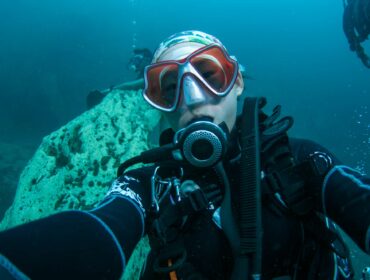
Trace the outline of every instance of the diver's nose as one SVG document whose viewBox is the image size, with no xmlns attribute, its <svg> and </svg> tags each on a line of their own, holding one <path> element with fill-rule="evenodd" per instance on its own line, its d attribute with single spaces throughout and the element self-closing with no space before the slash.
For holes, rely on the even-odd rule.
<svg viewBox="0 0 370 280">
<path fill-rule="evenodd" d="M 183 94 L 186 106 L 193 106 L 201 104 L 205 102 L 206 100 L 205 92 L 204 91 L 198 82 L 197 82 L 195 78 L 189 75 L 184 76 L 183 85 Z"/>
</svg>

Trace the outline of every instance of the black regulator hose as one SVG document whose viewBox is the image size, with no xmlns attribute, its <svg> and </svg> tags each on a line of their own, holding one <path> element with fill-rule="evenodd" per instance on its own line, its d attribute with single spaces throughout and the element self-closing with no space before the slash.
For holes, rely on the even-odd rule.
<svg viewBox="0 0 370 280">
<path fill-rule="evenodd" d="M 141 153 L 140 155 L 130 159 L 121 164 L 117 171 L 117 177 L 121 176 L 127 168 L 134 164 L 141 163 L 147 164 L 150 163 L 160 163 L 171 160 L 179 162 L 183 164 L 189 164 L 200 168 L 213 166 L 222 159 L 226 152 L 229 136 L 229 132 L 226 123 L 223 122 L 219 125 L 214 124 L 210 118 L 202 118 L 194 121 L 194 122 L 183 129 L 179 130 L 174 136 L 173 142 Z"/>
<path fill-rule="evenodd" d="M 175 148 L 175 145 L 171 143 L 166 145 L 146 151 L 142 152 L 140 155 L 125 161 L 125 162 L 120 165 L 117 171 L 117 177 L 118 177 L 122 176 L 126 169 L 132 165 L 139 163 L 145 163 L 143 164 L 165 161 L 173 158 L 172 153 Z"/>
</svg>

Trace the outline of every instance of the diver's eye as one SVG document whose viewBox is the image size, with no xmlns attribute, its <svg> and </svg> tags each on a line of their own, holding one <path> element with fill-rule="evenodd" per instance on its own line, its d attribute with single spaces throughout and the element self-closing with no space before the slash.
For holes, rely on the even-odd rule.
<svg viewBox="0 0 370 280">
<path fill-rule="evenodd" d="M 165 86 L 165 88 L 163 89 L 165 93 L 171 92 L 176 90 L 176 85 L 175 83 L 171 83 L 171 84 Z"/>
<path fill-rule="evenodd" d="M 170 76 L 166 76 L 164 80 L 163 78 L 162 85 L 162 90 L 163 94 L 173 94 L 173 92 L 175 92 L 177 85 L 177 76 L 171 75 Z"/>
<path fill-rule="evenodd" d="M 225 81 L 225 76 L 222 70 L 218 69 L 215 69 L 211 71 L 207 71 L 203 73 L 202 72 L 202 77 L 207 81 L 210 86 L 211 86 L 216 90 L 220 90 L 224 87 Z"/>
<path fill-rule="evenodd" d="M 208 79 L 214 77 L 214 75 L 217 73 L 214 71 L 208 71 L 203 73 L 202 72 L 202 76 L 206 79 Z"/>
<path fill-rule="evenodd" d="M 224 86 L 226 78 L 223 70 L 222 67 L 213 61 L 208 59 L 199 59 L 192 62 L 195 68 L 200 74 L 207 82 L 210 86 L 216 90 L 221 90 Z"/>
<path fill-rule="evenodd" d="M 161 91 L 161 98 L 164 103 L 169 106 L 171 106 L 174 104 L 176 95 L 176 83 L 172 83 L 163 87 Z"/>
<path fill-rule="evenodd" d="M 175 102 L 177 83 L 177 75 L 166 75 L 166 78 L 162 81 L 161 92 L 161 99 L 167 104 L 165 105 L 173 106 L 171 105 Z"/>
</svg>

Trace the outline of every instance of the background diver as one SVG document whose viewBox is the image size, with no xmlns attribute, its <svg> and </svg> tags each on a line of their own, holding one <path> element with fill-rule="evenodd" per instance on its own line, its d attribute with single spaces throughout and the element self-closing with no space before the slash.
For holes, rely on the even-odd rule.
<svg viewBox="0 0 370 280">
<path fill-rule="evenodd" d="M 370 0 L 344 0 L 343 28 L 344 32 L 349 43 L 350 49 L 355 52 L 362 62 L 367 68 L 370 68 L 370 60 L 363 47 L 361 44 L 362 43 L 367 40 L 370 33 Z"/>
<path fill-rule="evenodd" d="M 127 68 L 131 71 L 137 74 L 135 80 L 127 82 L 117 85 L 111 87 L 104 90 L 96 90 L 90 91 L 86 99 L 86 103 L 87 109 L 91 109 L 102 101 L 104 97 L 114 89 L 127 90 L 135 90 L 142 89 L 144 85 L 143 75 L 145 67 L 150 64 L 153 54 L 149 49 L 145 48 L 136 48 L 133 50 L 133 54 L 128 63 Z"/>
</svg>

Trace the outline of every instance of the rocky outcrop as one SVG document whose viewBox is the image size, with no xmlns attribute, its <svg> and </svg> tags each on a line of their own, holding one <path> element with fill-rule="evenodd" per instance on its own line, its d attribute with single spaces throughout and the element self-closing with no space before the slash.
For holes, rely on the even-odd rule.
<svg viewBox="0 0 370 280">
<path fill-rule="evenodd" d="M 63 210 L 72 209 L 88 210 L 94 207 L 103 198 L 116 174 L 118 166 L 127 159 L 136 155 L 149 148 L 148 133 L 159 120 L 159 113 L 152 109 L 144 102 L 139 91 L 126 91 L 114 90 L 106 96 L 100 104 L 86 112 L 43 139 L 40 146 L 21 174 L 13 204 L 8 210 L 0 225 L 1 230 L 40 218 Z M 143 253 L 140 249 L 135 255 L 133 263 L 138 265 L 143 257 Z M 139 267 L 133 267 L 133 271 L 137 271 Z"/>
<path fill-rule="evenodd" d="M 104 196 L 111 182 L 115 178 L 117 167 L 125 160 L 148 148 L 148 132 L 158 122 L 159 116 L 157 112 L 146 105 L 142 100 L 140 92 L 132 91 L 113 91 L 104 99 L 102 103 L 78 117 L 43 139 L 40 146 L 21 174 L 14 202 L 6 214 L 1 224 L 2 229 L 23 223 L 67 209 L 89 209 L 95 206 Z"/>
</svg>

